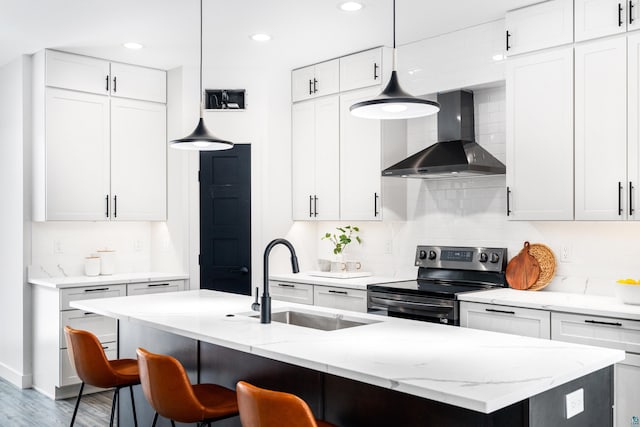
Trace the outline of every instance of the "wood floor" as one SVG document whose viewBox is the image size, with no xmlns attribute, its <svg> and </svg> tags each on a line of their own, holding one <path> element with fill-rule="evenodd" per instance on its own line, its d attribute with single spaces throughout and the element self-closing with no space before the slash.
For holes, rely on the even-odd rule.
<svg viewBox="0 0 640 427">
<path fill-rule="evenodd" d="M 75 398 L 55 401 L 32 389 L 22 390 L 0 378 L 0 426 L 5 427 L 37 426 L 56 427 L 69 426 L 75 403 Z M 107 391 L 88 395 L 82 398 L 76 419 L 75 426 L 80 427 L 96 427 L 109 425 L 112 391 Z M 128 398 L 127 394 L 125 389 L 122 394 L 122 398 Z"/>
</svg>

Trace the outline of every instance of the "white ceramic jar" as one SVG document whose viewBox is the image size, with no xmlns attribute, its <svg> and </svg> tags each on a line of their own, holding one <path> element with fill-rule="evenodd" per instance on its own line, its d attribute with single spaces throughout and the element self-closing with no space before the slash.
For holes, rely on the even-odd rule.
<svg viewBox="0 0 640 427">
<path fill-rule="evenodd" d="M 93 277 L 99 275 L 101 271 L 101 261 L 100 257 L 96 256 L 90 256 L 85 258 L 85 275 Z"/>
<path fill-rule="evenodd" d="M 115 251 L 111 250 L 98 250 L 97 253 L 100 258 L 100 275 L 111 275 L 115 273 Z"/>
</svg>

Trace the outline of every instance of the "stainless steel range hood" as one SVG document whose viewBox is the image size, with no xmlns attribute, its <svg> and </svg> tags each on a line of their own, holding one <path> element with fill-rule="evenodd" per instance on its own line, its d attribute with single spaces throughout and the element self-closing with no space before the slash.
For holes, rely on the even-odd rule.
<svg viewBox="0 0 640 427">
<path fill-rule="evenodd" d="M 441 107 L 438 117 L 438 143 L 420 151 L 382 171 L 382 176 L 388 176 L 418 178 L 451 178 L 487 175 L 505 174 L 505 165 L 475 142 L 473 92 L 465 90 L 456 91 L 438 94 L 438 101 Z"/>
</svg>

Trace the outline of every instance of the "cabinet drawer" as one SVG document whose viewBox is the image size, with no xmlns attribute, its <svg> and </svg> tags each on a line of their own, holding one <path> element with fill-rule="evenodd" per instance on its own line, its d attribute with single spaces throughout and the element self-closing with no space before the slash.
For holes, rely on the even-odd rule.
<svg viewBox="0 0 640 427">
<path fill-rule="evenodd" d="M 307 284 L 296 283 L 276 281 L 269 281 L 271 298 L 278 300 L 312 305 L 314 301 L 313 300 L 314 293 L 313 290 L 313 285 Z"/>
<path fill-rule="evenodd" d="M 139 283 L 127 284 L 127 296 L 136 295 L 150 294 L 170 292 L 184 291 L 184 281 L 165 281 L 167 282 Z"/>
<path fill-rule="evenodd" d="M 123 284 L 119 285 L 110 285 L 87 287 L 62 289 L 60 293 L 60 310 L 67 310 L 74 309 L 68 304 L 71 302 L 77 300 L 93 299 L 102 298 L 124 296 L 126 295 L 126 285 Z"/>
<path fill-rule="evenodd" d="M 60 349 L 60 376 L 58 385 L 56 386 L 61 387 L 80 383 L 81 381 L 77 375 L 75 370 L 70 361 L 68 351 L 67 349 Z M 103 343 L 103 346 L 107 359 L 112 360 L 117 358 L 117 344 L 113 342 L 111 343 Z"/>
<path fill-rule="evenodd" d="M 460 326 L 470 328 L 532 337 L 549 339 L 551 337 L 550 320 L 551 313 L 545 310 L 527 309 L 525 308 L 468 302 L 461 302 L 460 307 Z"/>
<path fill-rule="evenodd" d="M 113 318 L 103 316 L 81 310 L 68 310 L 60 312 L 61 323 L 60 332 L 60 348 L 66 348 L 67 346 L 64 330 L 64 327 L 67 325 L 75 329 L 85 330 L 95 334 L 101 343 L 117 341 L 117 320 Z"/>
<path fill-rule="evenodd" d="M 634 353 L 640 353 L 640 321 L 636 321 L 595 316 L 569 314 L 563 313 L 552 313 L 552 339 L 562 341 L 619 349 Z"/>
<path fill-rule="evenodd" d="M 320 286 L 316 285 L 314 288 L 314 304 L 320 306 L 359 312 L 367 312 L 367 292 L 364 290 L 344 289 L 346 288 Z"/>
</svg>

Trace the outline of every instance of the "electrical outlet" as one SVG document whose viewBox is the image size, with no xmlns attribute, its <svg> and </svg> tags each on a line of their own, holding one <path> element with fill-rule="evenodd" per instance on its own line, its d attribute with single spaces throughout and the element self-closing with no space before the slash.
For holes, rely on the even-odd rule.
<svg viewBox="0 0 640 427">
<path fill-rule="evenodd" d="M 561 248 L 561 252 L 560 257 L 561 262 L 571 262 L 572 250 L 571 246 L 567 244 L 563 244 Z"/>
<path fill-rule="evenodd" d="M 62 244 L 60 240 L 54 240 L 53 244 L 53 248 L 54 254 L 61 254 L 63 253 L 63 249 Z"/>
<path fill-rule="evenodd" d="M 584 392 L 583 387 L 579 389 L 566 395 L 565 394 L 566 406 L 566 418 L 568 419 L 583 412 L 584 412 Z"/>
<path fill-rule="evenodd" d="M 134 251 L 138 252 L 142 251 L 142 249 L 143 245 L 141 240 L 137 239 L 135 241 L 134 239 L 133 247 Z"/>
<path fill-rule="evenodd" d="M 384 245 L 384 254 L 392 254 L 393 252 L 393 241 L 391 240 L 387 240 Z"/>
</svg>

